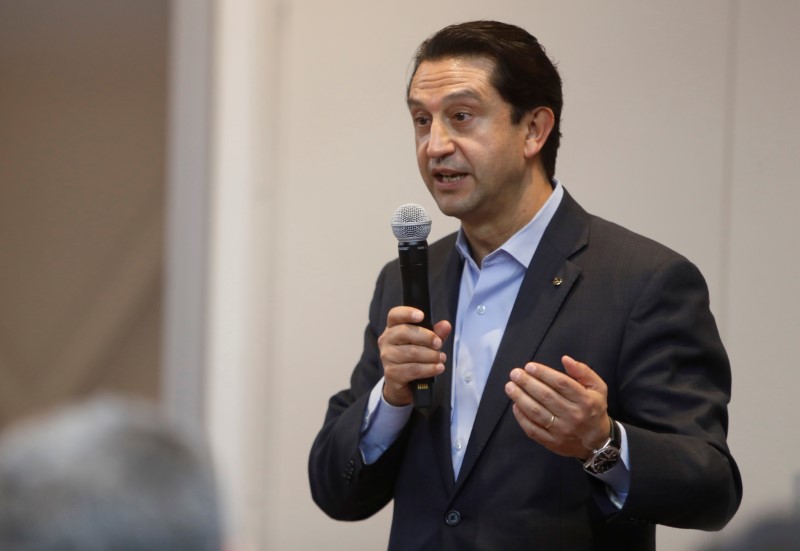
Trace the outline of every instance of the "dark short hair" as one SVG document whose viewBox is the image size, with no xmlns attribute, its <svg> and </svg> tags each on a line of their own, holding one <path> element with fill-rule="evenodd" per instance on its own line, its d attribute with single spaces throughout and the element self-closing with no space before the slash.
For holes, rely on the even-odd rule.
<svg viewBox="0 0 800 551">
<path fill-rule="evenodd" d="M 445 27 L 423 42 L 417 50 L 407 92 L 415 73 L 422 62 L 454 57 L 469 56 L 485 57 L 494 61 L 495 67 L 492 83 L 502 98 L 512 106 L 512 123 L 517 124 L 528 111 L 542 106 L 550 108 L 554 114 L 554 126 L 542 150 L 542 160 L 548 178 L 554 178 L 557 153 L 561 137 L 560 122 L 563 103 L 561 78 L 554 64 L 536 38 L 520 27 L 495 21 L 473 21 Z"/>
</svg>

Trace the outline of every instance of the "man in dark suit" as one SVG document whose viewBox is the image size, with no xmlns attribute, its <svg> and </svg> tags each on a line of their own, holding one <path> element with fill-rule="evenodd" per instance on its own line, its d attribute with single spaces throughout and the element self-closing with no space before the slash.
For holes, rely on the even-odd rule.
<svg viewBox="0 0 800 551">
<path fill-rule="evenodd" d="M 352 520 L 368 517 L 394 499 L 390 550 L 654 549 L 655 524 L 717 530 L 733 516 L 742 497 L 741 478 L 726 443 L 730 367 L 709 307 L 707 285 L 694 265 L 669 249 L 585 212 L 554 177 L 562 101 L 560 76 L 536 39 L 518 27 L 494 22 L 472 22 L 445 28 L 420 45 L 407 93 L 421 175 L 442 212 L 461 219 L 461 231 L 430 246 L 429 256 L 433 329 L 420 328 L 421 312 L 403 305 L 397 261 L 386 266 L 377 280 L 361 359 L 352 375 L 350 388 L 332 396 L 323 426 L 310 452 L 309 473 L 314 501 L 333 518 Z M 434 406 L 414 410 L 411 381 L 436 376 Z"/>
</svg>

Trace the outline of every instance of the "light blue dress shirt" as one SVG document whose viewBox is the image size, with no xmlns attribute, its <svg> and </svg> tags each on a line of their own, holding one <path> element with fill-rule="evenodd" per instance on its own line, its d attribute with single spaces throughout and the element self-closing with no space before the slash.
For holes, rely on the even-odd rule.
<svg viewBox="0 0 800 551">
<path fill-rule="evenodd" d="M 465 235 L 460 231 L 455 245 L 465 261 L 461 279 L 458 308 L 453 336 L 453 370 L 451 400 L 451 453 L 455 477 L 458 477 L 482 394 L 522 281 L 545 230 L 563 198 L 563 187 L 555 179 L 553 193 L 531 221 L 497 249 L 484 258 L 481 267 L 473 260 Z M 397 437 L 410 416 L 413 406 L 396 407 L 383 400 L 383 378 L 371 392 L 364 418 L 359 448 L 366 464 L 374 463 Z M 610 486 L 609 497 L 620 508 L 627 494 L 629 479 L 626 433 L 621 425 L 623 444 L 623 463 L 608 473 L 596 475 Z"/>
</svg>

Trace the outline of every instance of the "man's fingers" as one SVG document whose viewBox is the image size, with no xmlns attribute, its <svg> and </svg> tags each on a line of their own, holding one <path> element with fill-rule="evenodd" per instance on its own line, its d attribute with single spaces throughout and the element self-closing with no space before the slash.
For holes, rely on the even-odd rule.
<svg viewBox="0 0 800 551">
<path fill-rule="evenodd" d="M 436 333 L 425 328 L 413 325 L 405 324 L 387 327 L 383 334 L 379 337 L 378 342 L 380 348 L 387 346 L 398 346 L 411 345 L 438 350 L 442 347 L 443 341 Z"/>
<path fill-rule="evenodd" d="M 390 403 L 397 405 L 410 403 L 412 397 L 408 385 L 411 381 L 435 376 L 443 373 L 446 356 L 441 350 L 444 341 L 450 334 L 452 327 L 448 321 L 442 321 L 433 326 L 433 330 L 417 325 L 425 317 L 421 310 L 406 306 L 398 306 L 391 309 L 387 316 L 387 327 L 378 338 L 379 351 L 384 370 L 384 397 Z"/>
<path fill-rule="evenodd" d="M 437 323 L 433 326 L 433 330 L 436 335 L 440 338 L 442 342 L 446 341 L 452 330 L 452 326 L 450 322 L 446 320 L 442 320 Z"/>
<path fill-rule="evenodd" d="M 421 310 L 408 306 L 397 306 L 390 310 L 387 317 L 387 327 L 391 327 L 402 324 L 413 324 L 421 322 L 424 318 L 424 314 Z"/>
<path fill-rule="evenodd" d="M 581 401 L 585 393 L 585 387 L 571 377 L 542 364 L 532 363 L 527 364 L 524 369 L 525 373 L 530 377 L 527 389 L 536 396 L 540 395 L 542 400 L 546 403 L 554 401 L 558 396 L 570 402 L 576 403 Z"/>
<path fill-rule="evenodd" d="M 511 374 L 512 381 L 506 384 L 506 392 L 511 399 L 517 406 L 522 414 L 533 423 L 543 428 L 548 426 L 555 413 L 535 397 L 526 390 L 524 379 L 527 377 L 522 370 L 514 369 Z"/>
<path fill-rule="evenodd" d="M 444 341 L 450 334 L 452 327 L 448 321 L 441 321 L 434 326 L 434 331 L 412 324 L 422 319 L 422 311 L 406 306 L 398 306 L 390 310 L 387 321 L 387 327 L 378 339 L 381 358 L 387 378 L 404 383 L 408 381 L 438 375 L 443 371 L 446 356 L 441 350 Z"/>
<path fill-rule="evenodd" d="M 527 436 L 532 439 L 545 445 L 554 441 L 554 436 L 539 423 L 533 421 L 523 409 L 518 404 L 514 403 L 512 409 L 514 415 L 518 423 Z"/>
<path fill-rule="evenodd" d="M 387 347 L 381 352 L 381 358 L 384 364 L 391 363 L 391 364 L 407 366 L 429 366 L 440 363 L 444 364 L 445 354 L 436 349 L 432 349 L 428 347 L 407 344 Z"/>
<path fill-rule="evenodd" d="M 585 388 L 603 393 L 604 395 L 607 391 L 607 386 L 600 376 L 586 364 L 578 361 L 566 355 L 562 357 L 562 364 L 567 374 L 579 383 Z"/>
<path fill-rule="evenodd" d="M 421 310 L 405 306 L 399 306 L 391 309 L 387 317 L 387 328 L 379 338 L 379 346 L 388 345 L 401 345 L 410 344 L 429 347 L 437 350 L 441 348 L 444 341 L 449 335 L 451 331 L 451 324 L 443 320 L 436 324 L 433 331 L 414 324 L 422 320 L 424 316 Z"/>
</svg>

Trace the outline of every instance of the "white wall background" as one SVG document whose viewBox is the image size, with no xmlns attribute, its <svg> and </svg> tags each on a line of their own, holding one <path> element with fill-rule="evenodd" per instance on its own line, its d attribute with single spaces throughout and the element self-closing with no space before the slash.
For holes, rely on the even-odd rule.
<svg viewBox="0 0 800 551">
<path fill-rule="evenodd" d="M 722 536 L 732 536 L 770 510 L 795 506 L 800 465 L 795 393 L 800 386 L 794 346 L 798 333 L 800 262 L 793 221 L 800 204 L 798 110 L 800 79 L 795 57 L 800 48 L 800 2 L 717 0 L 563 2 L 495 0 L 403 1 L 229 0 L 217 4 L 214 21 L 212 188 L 208 357 L 210 426 L 226 491 L 231 500 L 234 534 L 254 549 L 310 550 L 384 549 L 391 511 L 352 525 L 329 520 L 311 503 L 306 474 L 307 452 L 323 418 L 329 396 L 345 386 L 359 353 L 368 304 L 379 267 L 396 254 L 388 220 L 399 203 L 415 201 L 437 212 L 416 172 L 412 130 L 404 105 L 405 74 L 417 43 L 445 24 L 479 18 L 498 19 L 522 25 L 540 39 L 560 67 L 565 86 L 564 135 L 557 173 L 569 190 L 589 210 L 663 242 L 695 260 L 710 282 L 712 301 L 734 368 L 730 444 L 743 472 L 745 496 L 740 512 Z M 715 536 L 659 527 L 660 549 L 694 550 Z M 455 222 L 436 216 L 433 238 L 455 229 Z"/>
</svg>

